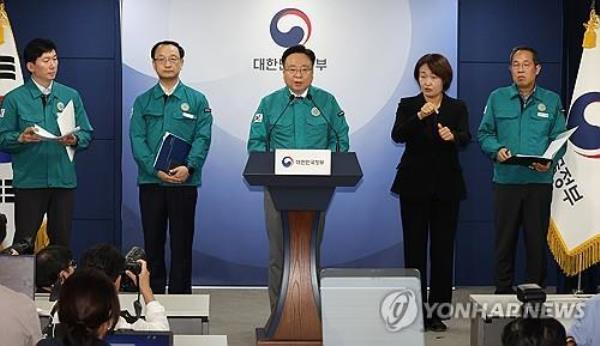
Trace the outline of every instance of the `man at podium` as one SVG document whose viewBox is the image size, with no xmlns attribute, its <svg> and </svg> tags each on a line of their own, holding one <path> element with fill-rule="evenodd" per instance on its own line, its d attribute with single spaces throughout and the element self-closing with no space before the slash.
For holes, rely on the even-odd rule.
<svg viewBox="0 0 600 346">
<path fill-rule="evenodd" d="M 316 57 L 314 52 L 300 44 L 289 48 L 283 53 L 282 58 L 284 87 L 271 93 L 262 99 L 252 119 L 247 147 L 249 152 L 262 151 L 272 151 L 276 149 L 329 149 L 347 152 L 349 148 L 348 126 L 344 114 L 333 95 L 322 89 L 312 86 L 314 67 Z M 265 189 L 264 205 L 269 246 L 269 297 L 272 311 L 274 308 L 281 289 L 283 258 L 283 230 L 281 214 L 275 207 L 269 190 Z M 318 245 L 321 241 L 325 215 L 321 215 L 318 233 Z"/>
</svg>

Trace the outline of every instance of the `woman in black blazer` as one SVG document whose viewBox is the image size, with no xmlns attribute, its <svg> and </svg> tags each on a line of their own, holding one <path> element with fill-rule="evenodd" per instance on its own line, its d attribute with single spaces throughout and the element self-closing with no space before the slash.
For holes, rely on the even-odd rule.
<svg viewBox="0 0 600 346">
<path fill-rule="evenodd" d="M 419 59 L 414 69 L 414 77 L 420 87 L 421 93 L 416 96 L 401 99 L 399 104 L 391 137 L 397 143 L 405 143 L 405 150 L 397 169 L 397 173 L 391 190 L 399 195 L 404 241 L 405 267 L 418 269 L 421 274 L 421 283 L 423 303 L 433 304 L 450 303 L 452 294 L 454 240 L 458 221 L 459 203 L 467 195 L 458 156 L 458 148 L 466 145 L 471 139 L 468 127 L 468 113 L 464 102 L 450 97 L 445 94 L 452 80 L 452 69 L 446 58 L 439 54 L 427 54 Z M 426 330 L 443 331 L 448 329 L 442 321 L 450 305 L 442 304 L 447 309 L 434 309 L 432 316 L 426 316 L 425 325 Z M 431 240 L 430 245 L 431 270 L 429 299 L 426 294 L 427 280 L 427 262 L 428 236 Z M 432 310 L 424 309 L 424 314 Z"/>
</svg>

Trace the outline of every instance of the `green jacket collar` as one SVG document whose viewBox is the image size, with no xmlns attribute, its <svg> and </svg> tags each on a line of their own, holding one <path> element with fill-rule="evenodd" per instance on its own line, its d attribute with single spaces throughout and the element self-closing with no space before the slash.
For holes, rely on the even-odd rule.
<svg viewBox="0 0 600 346">
<path fill-rule="evenodd" d="M 181 100 L 183 100 L 185 95 L 184 85 L 180 80 L 177 86 L 171 95 Z M 152 96 L 155 100 L 156 99 L 163 97 L 166 95 L 163 90 L 159 84 L 160 83 L 156 83 L 156 84 L 153 88 L 152 92 Z"/>
<path fill-rule="evenodd" d="M 518 87 L 514 83 L 511 85 L 510 92 L 510 96 L 511 100 L 513 98 L 520 97 L 520 95 Z M 542 101 L 540 90 L 541 88 L 536 84 L 534 87 L 533 93 L 530 97 L 539 101 Z"/>
</svg>

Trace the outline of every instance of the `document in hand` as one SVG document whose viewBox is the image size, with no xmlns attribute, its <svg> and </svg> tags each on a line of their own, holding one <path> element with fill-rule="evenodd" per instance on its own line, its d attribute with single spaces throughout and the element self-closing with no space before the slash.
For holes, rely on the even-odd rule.
<svg viewBox="0 0 600 346">
<path fill-rule="evenodd" d="M 57 112 L 57 120 L 58 126 L 60 130 L 61 136 L 66 136 L 75 132 L 76 130 L 75 115 L 74 106 L 72 100 L 70 100 L 65 107 L 62 112 Z M 65 149 L 68 155 L 70 160 L 73 161 L 75 152 L 75 148 L 69 146 L 65 146 Z"/>
<path fill-rule="evenodd" d="M 34 130 L 37 135 L 43 140 L 52 141 L 57 141 L 71 134 L 73 134 L 79 131 L 81 127 L 75 127 L 73 130 L 59 136 L 53 134 L 40 126 L 36 124 L 34 126 Z"/>
<path fill-rule="evenodd" d="M 564 132 L 558 135 L 554 141 L 552 141 L 542 156 L 534 155 L 518 154 L 510 157 L 508 160 L 504 161 L 505 164 L 520 165 L 529 166 L 535 162 L 543 164 L 553 161 L 554 157 L 559 150 L 565 145 L 570 136 L 576 131 L 578 127 L 575 127 Z"/>
<path fill-rule="evenodd" d="M 167 172 L 175 167 L 186 164 L 188 155 L 191 149 L 191 144 L 177 136 L 167 131 L 164 136 L 160 147 L 154 162 L 154 169 Z"/>
</svg>

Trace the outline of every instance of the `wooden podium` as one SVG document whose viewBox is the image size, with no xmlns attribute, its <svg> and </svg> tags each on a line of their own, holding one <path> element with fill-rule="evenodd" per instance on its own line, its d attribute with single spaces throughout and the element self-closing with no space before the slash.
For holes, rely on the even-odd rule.
<svg viewBox="0 0 600 346">
<path fill-rule="evenodd" d="M 244 177 L 251 186 L 264 186 L 269 188 L 276 208 L 282 212 L 284 256 L 281 291 L 275 308 L 265 326 L 256 330 L 257 345 L 322 345 L 320 297 L 318 278 L 317 247 L 317 233 L 321 212 L 326 210 L 337 186 L 354 187 L 362 177 L 362 172 L 355 153 L 332 153 L 331 176 L 294 176 L 274 174 L 274 152 L 255 152 L 250 155 L 244 171 Z"/>
</svg>

